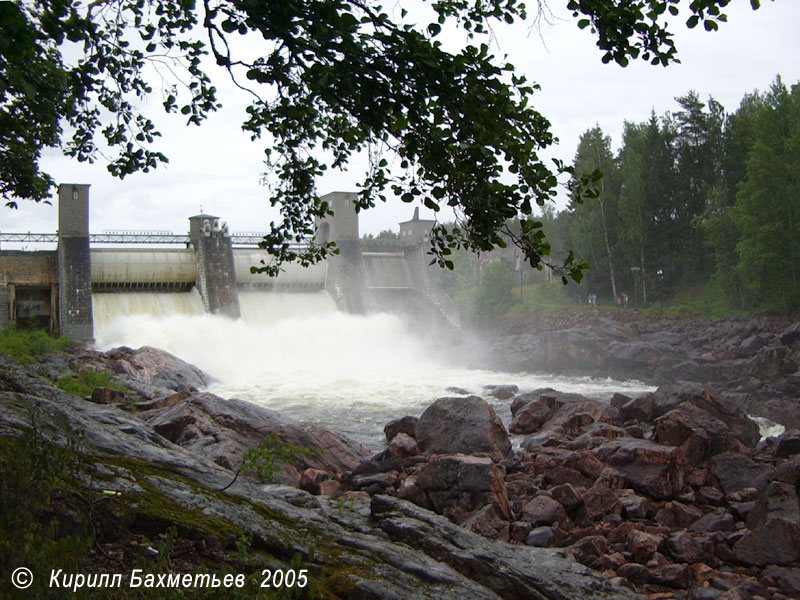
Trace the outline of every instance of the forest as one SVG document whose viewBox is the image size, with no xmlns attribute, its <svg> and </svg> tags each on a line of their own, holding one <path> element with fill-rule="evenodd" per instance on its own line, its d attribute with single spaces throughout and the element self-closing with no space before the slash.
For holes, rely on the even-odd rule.
<svg viewBox="0 0 800 600">
<path fill-rule="evenodd" d="M 542 221 L 555 261 L 571 249 L 591 265 L 581 285 L 583 295 L 596 293 L 601 304 L 613 303 L 624 294 L 643 307 L 672 301 L 687 293 L 701 294 L 705 303 L 721 314 L 739 311 L 794 312 L 800 305 L 800 84 L 787 86 L 778 75 L 768 90 L 745 94 L 735 112 L 729 112 L 711 96 L 706 101 L 691 91 L 676 99 L 679 110 L 658 115 L 654 110 L 646 122 L 624 122 L 620 149 L 611 148 L 611 137 L 596 125 L 581 136 L 574 160 L 575 173 L 603 172 L 596 186 L 596 198 L 580 201 L 573 197 L 564 211 L 545 210 Z"/>
</svg>

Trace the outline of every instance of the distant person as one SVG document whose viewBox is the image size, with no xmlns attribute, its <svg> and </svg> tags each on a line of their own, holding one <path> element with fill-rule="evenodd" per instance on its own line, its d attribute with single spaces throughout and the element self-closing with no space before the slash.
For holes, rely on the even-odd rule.
<svg viewBox="0 0 800 600">
<path fill-rule="evenodd" d="M 622 296 L 622 300 L 623 310 L 627 310 L 628 300 L 629 299 L 627 294 L 623 293 Z"/>
</svg>

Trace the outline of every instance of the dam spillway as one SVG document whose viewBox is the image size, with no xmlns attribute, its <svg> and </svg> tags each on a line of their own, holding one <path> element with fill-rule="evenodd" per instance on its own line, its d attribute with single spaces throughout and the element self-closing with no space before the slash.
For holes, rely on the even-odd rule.
<svg viewBox="0 0 800 600">
<path fill-rule="evenodd" d="M 241 288 L 251 287 L 281 291 L 295 291 L 302 292 L 324 290 L 326 285 L 328 269 L 328 262 L 322 262 L 304 267 L 298 264 L 290 264 L 284 265 L 283 270 L 277 277 L 269 277 L 263 273 L 251 273 L 251 267 L 259 268 L 264 263 L 268 263 L 270 256 L 263 250 L 235 248 L 233 254 L 235 275 L 237 284 Z"/>
<path fill-rule="evenodd" d="M 186 292 L 195 285 L 197 278 L 197 264 L 192 250 L 156 249 L 115 249 L 94 249 L 90 250 L 91 264 L 91 280 L 93 292 L 120 292 L 137 290 L 153 292 L 158 291 L 167 291 Z"/>
<path fill-rule="evenodd" d="M 239 318 L 243 294 L 253 289 L 275 293 L 312 293 L 326 291 L 339 310 L 356 313 L 393 310 L 402 305 L 414 305 L 405 314 L 424 314 L 458 327 L 458 311 L 429 272 L 425 248 L 432 221 L 420 220 L 416 211 L 412 220 L 400 224 L 400 238 L 393 240 L 368 240 L 359 238 L 354 193 L 334 192 L 323 197 L 333 208 L 334 214 L 315 223 L 319 243 L 335 242 L 340 252 L 315 265 L 284 264 L 277 278 L 251 271 L 272 260 L 267 251 L 252 246 L 261 239 L 258 234 L 231 234 L 216 216 L 201 214 L 189 218 L 189 235 L 174 235 L 169 232 L 111 232 L 101 235 L 89 235 L 88 184 L 63 184 L 59 186 L 59 230 L 57 234 L 4 234 L 3 241 L 22 235 L 27 242 L 57 242 L 57 250 L 36 252 L 0 250 L 0 330 L 12 325 L 36 325 L 71 337 L 76 342 L 91 342 L 94 338 L 94 323 L 105 323 L 116 312 L 170 313 L 198 312 L 198 297 L 204 313 Z M 94 243 L 128 243 L 127 247 L 93 247 Z M 179 245 L 184 247 L 146 247 L 142 244 Z M 234 241 L 247 244 L 251 247 L 234 247 Z"/>
<path fill-rule="evenodd" d="M 367 286 L 371 289 L 410 289 L 414 287 L 410 269 L 404 253 L 390 252 L 362 252 L 362 259 L 364 264 Z"/>
<path fill-rule="evenodd" d="M 197 290 L 193 290 L 184 292 L 172 292 L 168 293 L 140 291 L 132 292 L 96 292 L 92 294 L 93 308 L 93 323 L 95 332 L 99 331 L 121 315 L 147 315 L 155 317 L 167 317 L 173 315 L 188 315 L 199 316 L 205 314 L 203 303 Z"/>
<path fill-rule="evenodd" d="M 186 292 L 197 285 L 198 275 L 197 257 L 192 249 L 133 249 L 105 248 L 91 250 L 91 279 L 93 292 L 149 291 L 154 292 Z M 266 289 L 307 291 L 324 289 L 327 275 L 327 263 L 319 263 L 306 267 L 295 264 L 285 265 L 284 270 L 276 277 L 269 277 L 262 273 L 251 273 L 251 267 L 258 267 L 270 258 L 265 250 L 237 249 L 233 250 L 234 275 L 237 287 L 254 287 Z"/>
</svg>

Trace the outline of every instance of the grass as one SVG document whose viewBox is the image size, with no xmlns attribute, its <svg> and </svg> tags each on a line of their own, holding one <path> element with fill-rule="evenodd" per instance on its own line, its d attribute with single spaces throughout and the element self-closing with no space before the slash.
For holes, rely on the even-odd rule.
<svg viewBox="0 0 800 600">
<path fill-rule="evenodd" d="M 101 387 L 115 389 L 126 393 L 130 391 L 127 387 L 114 381 L 110 373 L 89 368 L 85 368 L 76 376 L 62 376 L 56 382 L 57 387 L 66 392 L 82 398 L 91 395 L 95 389 Z"/>
<path fill-rule="evenodd" d="M 37 356 L 63 351 L 69 343 L 68 338 L 54 336 L 43 329 L 22 329 L 15 327 L 11 327 L 0 332 L 0 351 L 12 356 L 22 364 L 31 364 Z"/>
<path fill-rule="evenodd" d="M 662 301 L 650 301 L 648 305 L 638 308 L 641 312 L 655 316 L 713 319 L 746 315 L 751 313 L 737 306 L 737 299 L 731 297 L 722 290 L 718 284 L 711 282 L 686 287 L 668 299 Z M 528 316 L 547 316 L 566 309 L 588 309 L 586 298 L 582 294 L 580 306 L 576 301 L 576 293 L 584 294 L 582 290 L 573 285 L 565 286 L 558 282 L 526 284 L 522 289 L 522 302 L 518 302 L 506 313 L 509 318 L 518 318 Z M 514 290 L 515 298 L 520 299 L 520 289 L 518 285 Z M 598 304 L 600 308 L 618 308 L 610 304 L 606 305 Z M 633 308 L 633 296 L 629 302 L 629 309 Z"/>
<path fill-rule="evenodd" d="M 519 317 L 529 315 L 546 316 L 568 308 L 574 308 L 578 305 L 573 295 L 580 293 L 583 299 L 583 291 L 572 285 L 565 286 L 559 281 L 541 282 L 525 284 L 522 288 L 518 285 L 514 287 L 513 293 L 517 301 L 506 313 L 511 317 Z"/>
<path fill-rule="evenodd" d="M 4 532 L 0 544 L 0 578 L 8 598 L 50 597 L 45 577 L 34 578 L 33 587 L 26 590 L 17 590 L 6 584 L 15 568 L 24 566 L 35 573 L 47 573 L 53 565 L 72 571 L 76 569 L 90 546 L 90 530 L 82 512 L 75 504 L 66 490 L 70 488 L 78 462 L 72 448 L 48 444 L 33 429 L 18 436 L 0 436 L 0 531 Z"/>
<path fill-rule="evenodd" d="M 527 323 L 532 319 L 547 317 L 563 311 L 588 311 L 592 308 L 588 305 L 583 289 L 571 284 L 564 286 L 560 281 L 528 283 L 523 286 L 515 285 L 512 292 L 515 302 L 508 310 L 483 321 L 495 326 L 500 325 L 506 328 Z M 639 307 L 639 313 L 653 317 L 677 317 L 693 319 L 715 319 L 741 316 L 768 311 L 765 306 L 760 310 L 747 311 L 738 306 L 738 299 L 725 293 L 717 283 L 713 281 L 685 287 L 669 298 L 663 301 L 650 299 L 648 305 Z M 617 306 L 600 302 L 597 307 L 601 310 L 618 310 Z M 630 297 L 628 309 L 633 309 L 634 298 Z M 576 302 L 579 296 L 582 303 Z"/>
<path fill-rule="evenodd" d="M 663 309 L 663 315 L 667 317 L 681 317 L 711 319 L 746 315 L 750 313 L 742 309 L 736 305 L 735 299 L 725 294 L 720 287 L 712 282 L 700 284 L 685 288 L 663 302 L 663 308 L 661 302 L 654 302 L 643 311 L 656 315 L 661 315 Z"/>
</svg>

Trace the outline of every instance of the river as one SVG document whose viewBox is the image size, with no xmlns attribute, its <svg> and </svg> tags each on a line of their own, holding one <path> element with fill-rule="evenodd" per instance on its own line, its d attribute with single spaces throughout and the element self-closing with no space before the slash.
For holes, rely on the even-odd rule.
<svg viewBox="0 0 800 600">
<path fill-rule="evenodd" d="M 411 330 L 396 316 L 388 314 L 352 315 L 340 312 L 326 293 L 279 294 L 253 291 L 239 293 L 243 318 L 237 320 L 204 314 L 198 293 L 181 294 L 95 294 L 95 333 L 97 348 L 157 346 L 197 366 L 215 379 L 208 390 L 225 398 L 238 398 L 258 404 L 300 421 L 311 421 L 341 432 L 377 450 L 383 446 L 383 427 L 389 420 L 406 415 L 419 416 L 438 396 L 453 395 L 447 388 L 454 386 L 485 397 L 508 426 L 510 418 L 510 400 L 497 400 L 484 394 L 484 385 L 516 384 L 522 392 L 547 387 L 607 400 L 617 391 L 634 396 L 654 388 L 640 382 L 528 373 L 516 373 L 467 368 L 440 348 Z"/>
</svg>

